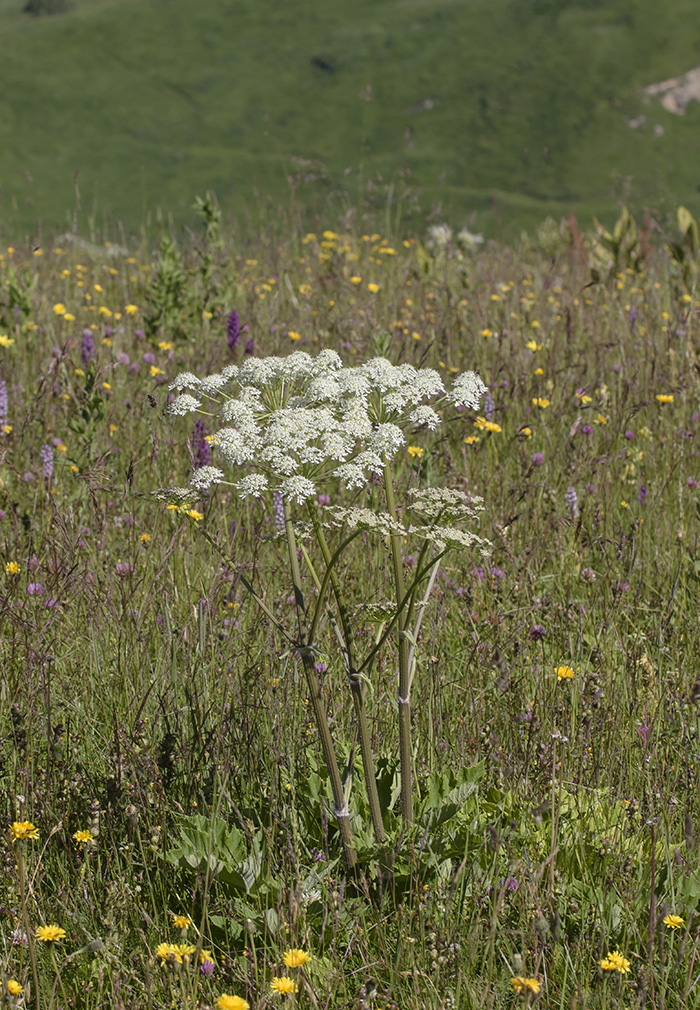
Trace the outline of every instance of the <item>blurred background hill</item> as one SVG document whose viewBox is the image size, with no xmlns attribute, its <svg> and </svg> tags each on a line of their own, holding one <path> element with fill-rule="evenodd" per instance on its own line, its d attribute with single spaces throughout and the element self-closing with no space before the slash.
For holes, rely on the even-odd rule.
<svg viewBox="0 0 700 1010">
<path fill-rule="evenodd" d="M 414 227 L 432 219 L 504 236 L 572 211 L 587 224 L 593 214 L 610 220 L 621 201 L 665 214 L 681 202 L 700 212 L 700 102 L 690 97 L 682 108 L 644 89 L 700 65 L 700 4 L 695 0 L 381 0 L 287 0 L 68 0 L 30 0 L 36 9 L 54 3 L 60 12 L 35 16 L 22 9 L 27 0 L 0 0 L 0 234 L 65 228 L 76 211 L 79 225 L 120 221 L 128 232 L 162 212 L 180 223 L 190 220 L 194 194 L 214 190 L 224 211 L 256 218 L 267 207 L 295 207 L 308 217 L 343 214 L 353 208 Z"/>
</svg>

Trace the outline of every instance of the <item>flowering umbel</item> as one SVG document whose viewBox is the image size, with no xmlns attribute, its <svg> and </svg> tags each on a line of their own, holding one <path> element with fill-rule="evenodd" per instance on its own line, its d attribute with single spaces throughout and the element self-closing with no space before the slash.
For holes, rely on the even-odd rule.
<svg viewBox="0 0 700 1010">
<path fill-rule="evenodd" d="M 223 469 L 209 465 L 199 467 L 192 475 L 190 484 L 200 492 L 217 483 L 232 483 L 242 498 L 277 490 L 288 500 L 301 504 L 318 495 L 318 485 L 337 480 L 348 489 L 363 487 L 372 473 L 381 472 L 385 462 L 392 460 L 406 443 L 406 429 L 436 429 L 442 422 L 436 407 L 448 403 L 477 410 L 486 387 L 474 371 L 458 375 L 447 392 L 438 373 L 431 369 L 417 369 L 408 364 L 396 366 L 379 357 L 355 367 L 344 367 L 336 351 L 325 349 L 314 358 L 302 351 L 285 357 L 249 358 L 240 365 L 230 365 L 202 379 L 186 371 L 170 385 L 178 394 L 168 408 L 172 415 L 184 415 L 202 409 L 224 425 L 212 434 L 210 443 L 221 462 L 239 471 L 235 479 L 227 482 Z"/>
</svg>

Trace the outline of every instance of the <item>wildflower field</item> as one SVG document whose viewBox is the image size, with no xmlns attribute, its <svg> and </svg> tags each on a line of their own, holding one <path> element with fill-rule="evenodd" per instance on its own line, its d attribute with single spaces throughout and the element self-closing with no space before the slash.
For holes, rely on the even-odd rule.
<svg viewBox="0 0 700 1010">
<path fill-rule="evenodd" d="M 225 230 L 213 200 L 198 200 L 199 222 L 181 241 L 166 235 L 158 249 L 91 243 L 1 246 L 0 259 L 0 763 L 4 823 L 0 888 L 2 1002 L 12 1007 L 213 1007 L 242 1010 L 292 1003 L 318 1008 L 683 1007 L 700 1005 L 700 928 L 698 522 L 700 467 L 698 225 L 685 210 L 665 228 L 648 218 L 638 227 L 624 211 L 613 233 L 550 222 L 512 248 L 439 227 L 420 239 L 319 228 L 245 237 Z"/>
</svg>

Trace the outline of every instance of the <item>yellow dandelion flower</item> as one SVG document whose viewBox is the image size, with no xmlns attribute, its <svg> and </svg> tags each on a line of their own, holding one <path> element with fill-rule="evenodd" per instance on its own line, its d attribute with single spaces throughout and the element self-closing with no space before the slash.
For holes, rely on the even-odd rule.
<svg viewBox="0 0 700 1010">
<path fill-rule="evenodd" d="M 65 314 L 66 308 L 63 303 L 57 303 L 53 305 L 53 310 L 55 314 L 60 316 Z"/>
<path fill-rule="evenodd" d="M 195 509 L 188 509 L 184 510 L 186 515 L 195 521 L 199 521 L 203 519 L 204 515 L 200 512 Z"/>
<path fill-rule="evenodd" d="M 68 312 L 65 312 L 62 317 L 64 321 L 69 322 L 75 321 L 76 317 L 72 313 Z"/>
<path fill-rule="evenodd" d="M 138 307 L 133 304 L 129 304 L 125 306 L 125 312 L 129 315 L 135 315 L 138 311 Z"/>
<path fill-rule="evenodd" d="M 522 426 L 519 433 L 526 438 L 530 438 L 532 435 L 532 431 L 531 427 L 527 426 Z"/>
<path fill-rule="evenodd" d="M 10 995 L 14 996 L 18 996 L 24 992 L 23 988 L 19 982 L 13 979 L 9 979 L 7 982 L 7 989 Z"/>
<path fill-rule="evenodd" d="M 103 293 L 103 289 L 102 286 L 98 284 L 94 284 L 94 290 L 99 293 Z"/>
<path fill-rule="evenodd" d="M 666 404 L 674 402 L 674 394 L 656 394 L 655 399 L 661 404 Z"/>
<path fill-rule="evenodd" d="M 531 339 L 526 343 L 526 347 L 530 350 L 534 352 L 539 351 L 543 349 L 543 344 L 538 344 L 536 340 Z"/>
<path fill-rule="evenodd" d="M 108 391 L 110 391 L 112 388 L 111 384 L 107 382 L 103 382 L 101 387 Z"/>
<path fill-rule="evenodd" d="M 537 376 L 541 376 L 545 374 L 543 368 L 539 367 L 538 368 L 534 370 L 533 375 Z"/>
<path fill-rule="evenodd" d="M 31 821 L 15 821 L 10 826 L 13 842 L 30 839 L 35 840 L 39 838 L 39 830 Z M 9 563 L 6 567 L 6 572 L 14 564 L 14 570 L 9 574 L 16 574 L 19 570 L 17 563 Z"/>
<path fill-rule="evenodd" d="M 422 447 L 411 445 L 407 446 L 407 451 L 410 456 L 416 458 L 416 457 L 420 459 L 424 453 L 424 449 Z"/>
<path fill-rule="evenodd" d="M 358 285 L 362 283 L 362 277 L 358 275 L 357 275 L 350 277 L 350 282 L 354 285 Z"/>
<path fill-rule="evenodd" d="M 182 955 L 180 954 L 177 946 L 166 942 L 161 942 L 156 948 L 155 952 L 156 956 L 160 957 L 163 964 L 166 962 L 175 963 L 182 963 Z"/>
<path fill-rule="evenodd" d="M 166 351 L 172 350 L 174 347 L 174 343 L 171 341 L 160 341 L 158 344 L 159 349 Z"/>
<path fill-rule="evenodd" d="M 298 990 L 298 986 L 293 979 L 287 976 L 274 976 L 271 981 L 270 988 L 273 991 L 284 995 L 294 993 Z"/>
<path fill-rule="evenodd" d="M 571 679 L 575 676 L 575 672 L 573 668 L 565 665 L 560 665 L 562 666 L 557 667 L 556 672 L 558 681 L 566 680 Z"/>
<path fill-rule="evenodd" d="M 220 1010 L 250 1010 L 250 1006 L 248 1002 L 240 997 L 233 995 L 223 994 L 216 1000 L 216 1007 Z"/>
<path fill-rule="evenodd" d="M 498 433 L 502 431 L 501 426 L 494 422 L 490 421 L 485 418 L 480 416 L 474 422 L 474 427 L 489 432 Z"/>
<path fill-rule="evenodd" d="M 491 329 L 485 328 L 481 330 L 481 335 L 486 338 L 489 338 L 493 336 L 493 332 Z"/>
<path fill-rule="evenodd" d="M 8 347 L 12 346 L 15 342 L 14 338 L 10 338 L 5 334 L 0 334 L 0 347 L 8 348 Z"/>
<path fill-rule="evenodd" d="M 600 965 L 603 970 L 610 971 L 616 971 L 622 974 L 630 972 L 631 962 L 627 959 L 618 951 L 608 953 L 606 958 L 600 961 Z"/>
<path fill-rule="evenodd" d="M 67 934 L 65 930 L 57 925 L 53 924 L 38 926 L 34 934 L 35 939 L 42 942 L 50 943 L 59 941 L 65 939 Z"/>
<path fill-rule="evenodd" d="M 177 951 L 184 963 L 189 963 L 192 955 L 194 954 L 196 949 L 194 945 L 181 943 L 176 946 Z"/>
<path fill-rule="evenodd" d="M 152 535 L 148 533 L 142 533 L 139 538 L 140 542 L 145 545 L 151 542 Z"/>
<path fill-rule="evenodd" d="M 472 436 L 465 437 L 464 441 L 466 445 L 476 445 L 480 440 L 479 436 L 475 435 L 470 435 Z"/>
<path fill-rule="evenodd" d="M 532 405 L 538 407 L 542 409 L 547 409 L 550 405 L 550 400 L 546 398 L 541 397 L 532 398 Z"/>
<path fill-rule="evenodd" d="M 111 318 L 113 313 L 108 307 L 104 306 L 100 306 L 98 311 L 100 315 L 106 318 Z"/>
<path fill-rule="evenodd" d="M 212 951 L 208 949 L 201 949 L 199 955 L 200 963 L 210 962 L 214 964 L 214 959 Z"/>
<path fill-rule="evenodd" d="M 89 830 L 79 830 L 74 833 L 72 837 L 76 843 L 88 845 L 93 844 L 95 840 L 92 834 Z"/>
<path fill-rule="evenodd" d="M 186 929 L 192 925 L 192 919 L 187 915 L 181 915 L 173 914 L 173 927 L 180 930 Z M 150 540 L 150 534 L 144 534 L 147 538 L 147 540 Z"/>
<path fill-rule="evenodd" d="M 69 468 L 71 472 L 75 473 L 79 473 L 79 468 L 76 464 L 71 464 Z"/>
<path fill-rule="evenodd" d="M 287 951 L 284 956 L 284 962 L 287 967 L 292 968 L 299 967 L 311 961 L 311 956 L 302 949 L 298 949 L 292 948 Z"/>
<path fill-rule="evenodd" d="M 289 339 L 293 341 L 297 341 L 301 340 L 301 334 L 296 331 L 288 331 L 288 335 Z"/>
<path fill-rule="evenodd" d="M 684 919 L 677 915 L 669 914 L 662 920 L 666 927 L 673 930 L 681 928 L 685 923 Z"/>
<path fill-rule="evenodd" d="M 5 568 L 6 573 L 10 575 L 15 575 L 19 573 L 20 570 L 19 563 L 12 561 L 6 563 Z M 18 823 L 29 823 L 27 822 L 15 822 Z"/>
<path fill-rule="evenodd" d="M 538 995 L 541 987 L 538 979 L 534 978 L 526 978 L 522 976 L 511 977 L 511 984 L 515 993 L 519 995 L 526 996 L 531 994 Z"/>
<path fill-rule="evenodd" d="M 379 285 L 375 283 L 370 283 L 367 285 L 367 289 L 372 293 L 377 293 L 380 289 L 380 285 Z"/>
<path fill-rule="evenodd" d="M 164 370 L 161 369 L 154 365 L 150 365 L 150 373 L 151 377 L 155 377 L 158 375 L 164 374 Z"/>
</svg>

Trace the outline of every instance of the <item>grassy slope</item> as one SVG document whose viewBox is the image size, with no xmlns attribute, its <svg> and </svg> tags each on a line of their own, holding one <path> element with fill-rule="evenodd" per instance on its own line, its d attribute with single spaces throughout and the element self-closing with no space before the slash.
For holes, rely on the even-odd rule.
<svg viewBox="0 0 700 1010">
<path fill-rule="evenodd" d="M 49 224 L 62 220 L 74 202 L 73 174 L 78 169 L 84 210 L 116 215 L 132 228 L 157 204 L 184 218 L 194 193 L 213 187 L 224 205 L 240 208 L 257 191 L 285 199 L 296 156 L 316 162 L 313 173 L 342 206 L 356 204 L 370 179 L 396 180 L 393 200 L 406 188 L 400 170 L 410 170 L 409 183 L 420 188 L 423 211 L 441 201 L 443 214 L 459 223 L 474 210 L 478 227 L 491 227 L 501 218 L 520 226 L 572 208 L 584 217 L 612 209 L 621 197 L 667 209 L 680 199 L 693 205 L 697 190 L 695 146 L 700 106 L 692 105 L 685 117 L 673 117 L 656 104 L 643 108 L 636 87 L 685 70 L 699 62 L 700 8 L 689 0 L 611 0 L 607 3 L 554 0 L 391 0 L 328 4 L 304 0 L 283 7 L 268 0 L 79 0 L 68 14 L 35 21 L 21 14 L 19 0 L 0 0 L 0 92 L 7 98 L 0 109 L 0 213 L 8 226 L 30 227 L 38 215 Z M 626 116 L 647 112 L 647 124 L 635 132 L 625 125 Z M 367 201 L 383 205 L 388 194 L 380 184 Z M 313 64 L 315 56 L 334 68 L 330 73 Z M 664 136 L 654 136 L 654 123 L 664 125 Z M 432 109 L 419 108 L 426 98 L 436 103 Z M 373 100 L 360 98 L 369 83 Z"/>
</svg>

